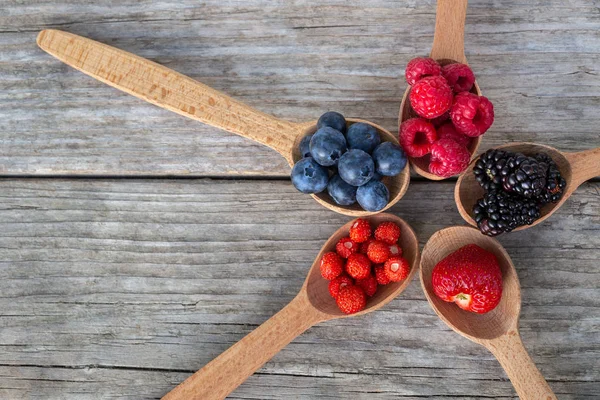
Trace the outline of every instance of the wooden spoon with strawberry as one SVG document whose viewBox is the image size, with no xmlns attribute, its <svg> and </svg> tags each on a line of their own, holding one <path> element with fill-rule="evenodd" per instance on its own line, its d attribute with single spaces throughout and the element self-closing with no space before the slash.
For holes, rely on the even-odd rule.
<svg viewBox="0 0 600 400">
<path fill-rule="evenodd" d="M 481 235 L 479 231 L 470 227 L 451 227 L 436 232 L 425 245 L 422 253 L 420 279 L 427 298 L 437 315 L 452 329 L 473 342 L 481 344 L 491 351 L 501 364 L 522 400 L 552 400 L 557 398 L 531 359 L 523 345 L 518 330 L 518 324 L 521 302 L 520 285 L 515 268 L 507 252 L 495 239 Z M 442 300 L 436 295 L 432 280 L 432 274 L 435 266 L 446 257 L 460 248 L 470 244 L 474 244 L 495 255 L 502 274 L 502 296 L 498 305 L 489 312 L 482 314 L 466 311 L 455 304 Z M 464 301 L 462 308 L 474 307 L 470 293 L 463 293 L 467 295 L 457 298 L 459 302 Z M 476 281 L 477 276 L 471 278 Z"/>
<path fill-rule="evenodd" d="M 323 246 L 318 254 L 298 295 L 283 309 L 190 377 L 166 395 L 162 400 L 212 400 L 223 399 L 291 341 L 310 327 L 320 322 L 351 316 L 358 316 L 377 310 L 398 296 L 410 283 L 419 265 L 419 243 L 414 231 L 405 221 L 391 214 L 382 213 L 377 215 L 364 218 L 374 227 L 385 221 L 392 221 L 402 229 L 399 244 L 403 251 L 403 257 L 409 262 L 411 267 L 409 275 L 403 281 L 390 283 L 379 287 L 374 295 L 367 300 L 366 306 L 362 311 L 349 315 L 342 313 L 335 301 L 330 295 L 328 288 L 329 282 L 321 276 L 320 261 L 324 254 L 335 250 L 336 245 L 340 239 L 347 236 L 354 221 L 349 222 L 336 231 Z"/>
</svg>

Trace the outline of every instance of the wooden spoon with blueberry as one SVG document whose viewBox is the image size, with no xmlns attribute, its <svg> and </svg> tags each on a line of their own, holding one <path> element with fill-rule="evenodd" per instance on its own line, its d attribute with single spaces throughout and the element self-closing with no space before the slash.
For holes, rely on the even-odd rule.
<svg viewBox="0 0 600 400">
<path fill-rule="evenodd" d="M 434 38 L 430 58 L 418 57 L 408 63 L 405 73 L 406 80 L 409 86 L 404 94 L 400 108 L 399 119 L 400 123 L 399 132 L 400 144 L 408 155 L 410 163 L 417 174 L 432 180 L 440 180 L 457 175 L 464 171 L 478 148 L 483 134 L 490 128 L 494 119 L 493 105 L 486 97 L 482 96 L 472 70 L 467 64 L 464 49 L 464 33 L 467 5 L 467 0 L 438 0 Z"/>
<path fill-rule="evenodd" d="M 318 254 L 298 295 L 279 312 L 167 394 L 162 400 L 212 400 L 223 399 L 301 333 L 319 322 L 351 316 L 358 316 L 377 310 L 398 296 L 410 283 L 419 265 L 419 246 L 417 237 L 411 227 L 397 216 L 382 213 L 377 215 L 349 222 L 336 231 L 323 246 Z M 382 263 L 377 265 L 372 260 Z"/>
<path fill-rule="evenodd" d="M 434 311 L 448 326 L 461 335 L 474 342 L 482 345 L 492 352 L 504 369 L 521 399 L 526 400 L 555 400 L 556 397 L 546 381 L 533 362 L 522 343 L 518 329 L 518 325 L 521 303 L 520 285 L 515 268 L 508 254 L 497 240 L 481 235 L 477 230 L 470 227 L 450 227 L 437 232 L 429 239 L 422 252 L 420 279 L 427 298 Z"/>
<path fill-rule="evenodd" d="M 37 41 L 40 48 L 67 64 L 111 86 L 163 108 L 256 141 L 278 151 L 293 168 L 292 181 L 298 190 L 312 195 L 319 203 L 336 212 L 353 216 L 365 216 L 387 209 L 396 203 L 406 192 L 410 178 L 407 160 L 394 135 L 376 124 L 359 119 L 345 118 L 340 113 L 328 112 L 316 121 L 295 123 L 279 119 L 255 109 L 199 82 L 151 61 L 101 43 L 69 33 L 56 30 L 44 30 L 39 33 Z"/>
</svg>

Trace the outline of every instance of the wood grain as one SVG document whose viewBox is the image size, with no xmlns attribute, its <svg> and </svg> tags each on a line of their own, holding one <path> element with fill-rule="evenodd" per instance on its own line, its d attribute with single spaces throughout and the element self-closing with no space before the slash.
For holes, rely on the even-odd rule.
<svg viewBox="0 0 600 400">
<path fill-rule="evenodd" d="M 320 245 L 349 218 L 329 212 L 282 181 L 193 180 L 12 180 L 0 180 L 0 332 L 0 398 L 65 399 L 158 398 L 266 320 L 295 296 Z M 449 330 L 428 305 L 418 282 L 414 281 L 401 296 L 382 309 L 363 317 L 333 321 L 311 328 L 269 362 L 230 396 L 234 399 L 332 398 L 387 399 L 397 398 L 512 399 L 516 396 L 497 361 L 484 349 Z M 509 234 L 499 238 L 516 265 L 522 288 L 521 336 L 532 358 L 560 399 L 595 399 L 600 388 L 597 358 L 600 348 L 600 302 L 598 297 L 600 246 L 600 184 L 585 183 L 551 219 L 528 231 Z M 438 229 L 463 223 L 452 200 L 453 184 L 416 182 L 392 211 L 414 226 L 422 244 Z"/>
<path fill-rule="evenodd" d="M 294 2 L 190 0 L 154 2 L 146 1 L 81 1 L 76 4 L 55 1 L 3 0 L 0 23 L 0 173 L 8 175 L 34 174 L 140 176 L 156 175 L 219 176 L 288 176 L 288 165 L 277 153 L 241 138 L 158 109 L 105 86 L 66 67 L 36 48 L 35 34 L 45 28 L 57 28 L 83 35 L 153 60 L 222 91 L 261 110 L 296 122 L 312 120 L 328 109 L 339 110 L 345 115 L 370 120 L 395 133 L 399 106 L 406 85 L 401 78 L 406 62 L 416 55 L 430 53 L 435 22 L 435 2 L 398 0 Z M 470 0 L 467 17 L 465 41 L 468 58 L 487 97 L 493 101 L 497 111 L 495 123 L 483 141 L 480 151 L 511 141 L 530 141 L 548 144 L 566 151 L 599 146 L 600 92 L 597 76 L 600 63 L 599 16 L 595 3 L 584 0 L 562 1 Z"/>
</svg>

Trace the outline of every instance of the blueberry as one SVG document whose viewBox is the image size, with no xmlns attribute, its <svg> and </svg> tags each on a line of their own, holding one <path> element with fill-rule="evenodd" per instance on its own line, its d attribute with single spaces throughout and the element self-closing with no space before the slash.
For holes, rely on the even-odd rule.
<svg viewBox="0 0 600 400">
<path fill-rule="evenodd" d="M 371 180 L 366 184 L 358 188 L 357 191 L 356 197 L 359 204 L 364 210 L 373 212 L 382 210 L 389 202 L 389 192 L 386 186 L 382 182 Z"/>
<path fill-rule="evenodd" d="M 322 115 L 319 119 L 317 123 L 317 129 L 324 127 L 330 127 L 344 133 L 346 132 L 346 121 L 342 114 L 335 112 L 331 111 Z"/>
<path fill-rule="evenodd" d="M 356 197 L 357 187 L 350 185 L 343 180 L 342 180 L 340 176 L 336 174 L 331 178 L 327 187 L 328 192 L 331 197 L 337 204 L 342 205 L 350 205 L 356 203 Z"/>
<path fill-rule="evenodd" d="M 330 127 L 322 127 L 312 137 L 310 141 L 310 152 L 315 161 L 324 166 L 329 166 L 336 165 L 342 155 L 346 150 L 346 141 L 344 135 L 340 132 Z"/>
<path fill-rule="evenodd" d="M 303 193 L 318 193 L 323 191 L 327 186 L 329 177 L 327 169 L 318 164 L 312 157 L 306 157 L 296 163 L 293 168 L 291 174 L 291 180 L 296 189 Z"/>
<path fill-rule="evenodd" d="M 407 158 L 403 150 L 398 146 L 391 142 L 384 142 L 375 148 L 372 154 L 372 157 L 375 163 L 376 172 L 384 176 L 394 176 L 399 174 L 405 167 L 407 163 Z"/>
<path fill-rule="evenodd" d="M 301 141 L 299 146 L 302 157 L 310 157 L 310 146 L 309 148 L 311 137 L 312 139 L 312 135 L 308 135 L 304 137 L 303 137 Z"/>
<path fill-rule="evenodd" d="M 354 149 L 359 149 L 364 151 L 370 153 L 382 142 L 376 129 L 371 125 L 364 123 L 354 123 L 349 128 L 346 134 L 347 143 L 349 148 Z"/>
<path fill-rule="evenodd" d="M 338 171 L 341 178 L 347 183 L 354 186 L 360 186 L 368 182 L 372 178 L 374 171 L 374 162 L 370 155 L 363 151 L 358 149 L 352 149 L 348 151 L 340 158 L 338 166 Z"/>
<path fill-rule="evenodd" d="M 371 179 L 372 180 L 374 180 L 381 181 L 382 177 L 379 173 L 376 172 L 378 171 L 375 171 Z"/>
</svg>

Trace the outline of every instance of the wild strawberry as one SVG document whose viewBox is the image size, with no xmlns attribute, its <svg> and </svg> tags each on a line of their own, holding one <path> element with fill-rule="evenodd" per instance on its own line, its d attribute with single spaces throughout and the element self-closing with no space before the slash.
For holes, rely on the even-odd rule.
<svg viewBox="0 0 600 400">
<path fill-rule="evenodd" d="M 337 254 L 346 259 L 352 254 L 358 252 L 359 248 L 359 244 L 353 241 L 349 237 L 345 237 L 340 239 L 336 245 L 336 250 Z"/>
<path fill-rule="evenodd" d="M 374 271 L 377 282 L 380 285 L 386 285 L 390 283 L 390 279 L 387 275 L 385 271 L 385 268 L 383 264 L 379 265 L 374 266 Z"/>
<path fill-rule="evenodd" d="M 399 282 L 405 279 L 409 275 L 410 271 L 410 266 L 409 262 L 405 259 L 401 257 L 391 257 L 385 262 L 384 267 L 385 273 L 392 282 Z"/>
<path fill-rule="evenodd" d="M 364 309 L 366 305 L 366 296 L 362 288 L 353 285 L 351 286 L 346 286 L 340 289 L 336 302 L 339 308 L 343 313 L 348 314 L 352 314 L 360 311 Z"/>
<path fill-rule="evenodd" d="M 499 304 L 502 294 L 502 273 L 495 255 L 474 244 L 470 244 L 459 249 L 446 257 L 435 266 L 432 275 L 432 283 L 435 294 L 441 299 L 448 302 L 455 302 L 461 309 L 481 314 L 491 311 Z"/>
<path fill-rule="evenodd" d="M 370 243 L 367 250 L 367 255 L 370 260 L 374 263 L 383 263 L 390 257 L 390 252 L 389 245 L 379 240 L 375 240 Z"/>
<path fill-rule="evenodd" d="M 364 254 L 356 253 L 349 256 L 346 265 L 346 271 L 351 278 L 358 279 L 363 279 L 367 277 L 370 273 L 371 269 L 371 262 Z"/>
<path fill-rule="evenodd" d="M 371 274 L 370 275 L 363 279 L 358 280 L 356 281 L 356 285 L 362 288 L 367 296 L 371 297 L 372 296 L 376 293 L 378 283 L 375 277 Z"/>
<path fill-rule="evenodd" d="M 401 230 L 399 226 L 393 222 L 388 221 L 380 224 L 375 231 L 374 235 L 377 240 L 382 241 L 388 244 L 393 244 L 397 243 L 399 239 L 401 234 Z"/>
<path fill-rule="evenodd" d="M 357 219 L 352 225 L 349 233 L 352 240 L 357 243 L 362 243 L 368 240 L 371 235 L 371 228 L 369 222 L 363 219 Z"/>
<path fill-rule="evenodd" d="M 389 246 L 390 253 L 390 257 L 398 256 L 402 256 L 403 252 L 402 248 L 397 244 L 393 244 Z"/>
<path fill-rule="evenodd" d="M 343 287 L 353 285 L 354 281 L 346 274 L 343 274 L 330 281 L 328 288 L 331 296 L 336 299 L 339 293 L 339 290 Z"/>
<path fill-rule="evenodd" d="M 375 239 L 374 238 L 370 238 L 365 242 L 360 244 L 359 253 L 364 254 L 366 255 L 368 251 L 368 247 L 370 244 L 371 243 L 375 241 Z"/>
<path fill-rule="evenodd" d="M 344 265 L 344 261 L 337 253 L 333 252 L 329 252 L 324 254 L 321 260 L 320 265 L 320 270 L 321 274 L 325 279 L 330 280 L 334 279 L 342 273 Z"/>
</svg>

